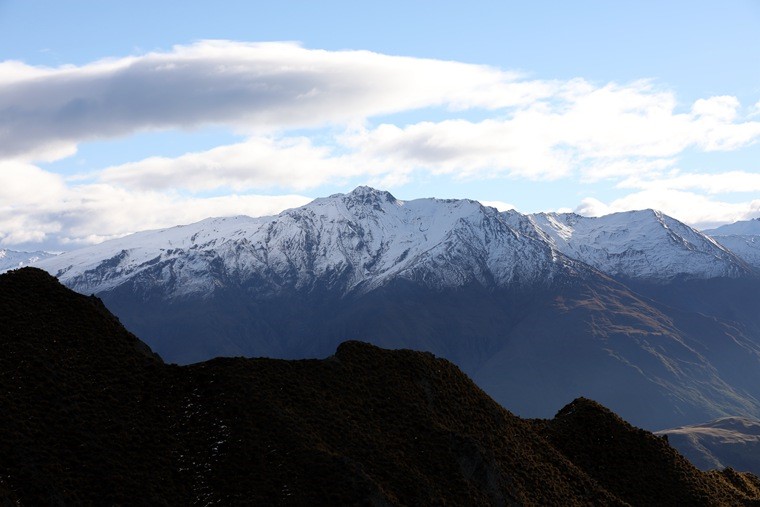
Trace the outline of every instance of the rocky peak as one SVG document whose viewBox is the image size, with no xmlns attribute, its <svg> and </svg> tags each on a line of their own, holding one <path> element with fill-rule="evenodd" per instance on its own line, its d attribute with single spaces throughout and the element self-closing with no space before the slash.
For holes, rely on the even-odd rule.
<svg viewBox="0 0 760 507">
<path fill-rule="evenodd" d="M 348 208 L 358 206 L 371 207 L 379 211 L 383 211 L 381 207 L 383 203 L 397 204 L 397 200 L 390 192 L 386 191 L 378 190 L 368 186 L 360 186 L 346 194 L 335 194 L 330 198 L 341 198 Z"/>
</svg>

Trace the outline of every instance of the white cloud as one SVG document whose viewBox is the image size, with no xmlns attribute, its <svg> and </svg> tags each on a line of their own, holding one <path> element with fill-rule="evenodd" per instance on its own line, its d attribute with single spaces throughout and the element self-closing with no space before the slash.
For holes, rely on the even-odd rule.
<svg viewBox="0 0 760 507">
<path fill-rule="evenodd" d="M 67 185 L 62 178 L 31 165 L 14 162 L 0 163 L 0 203 L 11 203 L 0 206 L 0 244 L 7 246 L 45 244 L 47 248 L 57 249 L 92 243 L 138 231 L 194 222 L 208 217 L 244 214 L 254 216 L 268 215 L 307 203 L 311 198 L 295 195 L 270 196 L 234 194 L 216 197 L 184 196 L 172 191 L 128 190 L 107 184 Z"/>
<path fill-rule="evenodd" d="M 604 216 L 619 211 L 629 211 L 626 209 L 617 210 L 612 206 L 610 206 L 595 198 L 590 197 L 582 199 L 581 203 L 572 211 L 583 216 L 595 217 Z"/>
<path fill-rule="evenodd" d="M 452 109 L 500 108 L 529 103 L 554 92 L 552 83 L 519 81 L 517 75 L 485 66 L 446 61 L 385 55 L 366 51 L 327 51 L 306 49 L 291 43 L 244 43 L 225 41 L 205 41 L 189 46 L 177 46 L 171 51 L 95 62 L 87 65 L 52 68 L 31 67 L 14 61 L 0 63 L 0 157 L 21 156 L 34 159 L 49 158 L 55 153 L 71 153 L 80 141 L 126 135 L 142 130 L 195 127 L 212 124 L 235 125 L 242 128 L 271 129 L 318 126 L 330 123 L 346 123 L 371 116 L 432 106 L 446 106 Z"/>
<path fill-rule="evenodd" d="M 649 189 L 698 190 L 710 194 L 760 192 L 760 173 L 755 173 L 740 171 L 728 171 L 719 173 L 677 173 L 651 178 L 645 178 L 638 176 L 633 176 L 622 181 L 616 186 L 620 188 Z"/>
<path fill-rule="evenodd" d="M 329 148 L 314 146 L 308 138 L 296 137 L 279 139 L 258 137 L 232 145 L 222 146 L 203 152 L 188 153 L 176 158 L 152 157 L 140 161 L 107 168 L 99 174 L 99 179 L 104 182 L 142 190 L 164 190 L 182 188 L 195 192 L 220 188 L 227 188 L 238 191 L 271 187 L 284 187 L 298 190 L 315 187 L 329 181 L 338 180 L 359 174 L 359 170 L 343 157 L 333 155 Z"/>
<path fill-rule="evenodd" d="M 760 101 L 758 101 L 750 108 L 749 112 L 748 117 L 752 118 L 755 117 L 760 116 Z"/>
<path fill-rule="evenodd" d="M 58 199 L 64 194 L 66 187 L 63 178 L 58 175 L 45 171 L 34 165 L 17 161 L 0 161 L 0 209 L 13 209 L 17 207 L 29 205 L 36 206 L 43 206 L 50 202 Z"/>
<path fill-rule="evenodd" d="M 735 120 L 738 114 L 739 102 L 735 97 L 729 96 L 716 96 L 709 99 L 698 99 L 694 104 L 692 108 L 692 113 L 698 116 L 705 117 L 711 117 L 721 122 L 731 122 Z"/>
<path fill-rule="evenodd" d="M 385 124 L 340 139 L 370 163 L 388 168 L 423 169 L 435 174 L 452 174 L 464 178 L 507 176 L 535 179 L 556 179 L 579 174 L 586 182 L 644 174 L 657 174 L 674 166 L 677 156 L 690 147 L 708 151 L 737 149 L 755 142 L 760 136 L 760 122 L 737 120 L 738 101 L 731 96 L 697 100 L 689 113 L 677 112 L 675 97 L 670 93 L 653 90 L 649 84 L 641 82 L 625 86 L 612 84 L 597 88 L 582 80 L 574 80 L 565 84 L 554 97 L 517 109 L 505 118 L 491 118 L 476 122 L 463 119 L 453 119 L 436 122 L 423 122 L 402 127 Z"/>
<path fill-rule="evenodd" d="M 440 164 L 440 171 L 462 171 L 465 175 L 493 171 L 554 177 L 567 173 L 579 160 L 598 159 L 673 157 L 690 145 L 709 150 L 734 149 L 760 138 L 760 122 L 741 120 L 738 115 L 740 104 L 735 97 L 723 96 L 696 100 L 689 112 L 677 112 L 677 100 L 671 92 L 658 90 L 649 81 L 598 86 L 579 78 L 567 81 L 527 80 L 520 75 L 485 66 L 448 61 L 386 55 L 364 51 L 328 51 L 307 49 L 292 43 L 245 43 L 225 41 L 204 41 L 188 46 L 176 46 L 170 51 L 95 62 L 87 65 L 52 68 L 34 67 L 15 61 L 0 62 L 0 156 L 50 160 L 71 155 L 81 141 L 129 135 L 140 130 L 183 128 L 223 124 L 237 129 L 274 132 L 295 128 L 360 124 L 363 119 L 422 108 L 444 106 L 454 118 L 462 110 L 481 108 L 492 111 L 491 118 L 478 123 L 453 118 L 437 123 L 428 122 L 402 127 L 386 124 L 364 134 L 364 149 L 382 157 L 390 150 L 401 149 L 407 164 Z"/>
<path fill-rule="evenodd" d="M 433 174 L 452 174 L 464 178 L 505 175 L 533 178 L 547 178 L 554 179 L 567 175 L 572 167 L 571 155 L 555 146 L 529 122 L 486 120 L 476 123 L 465 120 L 447 120 L 439 123 L 425 122 L 403 127 L 387 124 L 383 124 L 372 130 L 357 133 L 343 139 L 347 146 L 355 150 L 356 157 L 364 160 L 365 165 L 382 167 L 389 171 L 423 169 Z"/>
<path fill-rule="evenodd" d="M 61 236 L 69 242 L 86 243 L 92 234 L 95 239 L 122 235 L 141 230 L 159 228 L 198 221 L 211 216 L 243 215 L 256 216 L 275 214 L 285 209 L 302 205 L 309 202 L 310 198 L 294 195 L 270 196 L 234 194 L 208 198 L 178 195 L 173 193 L 148 191 L 140 192 L 130 191 L 104 184 L 75 186 L 70 191 L 70 196 L 59 211 L 51 218 L 54 222 L 58 216 L 61 224 Z"/>
<path fill-rule="evenodd" d="M 738 117 L 739 101 L 735 97 L 725 96 L 720 96 L 707 99 L 700 99 L 695 102 L 691 112 L 693 136 L 696 140 L 695 144 L 706 151 L 729 151 L 754 142 L 760 135 L 760 122 L 755 121 L 735 122 Z"/>
<path fill-rule="evenodd" d="M 641 178 L 645 176 L 654 177 L 659 176 L 664 172 L 672 168 L 676 163 L 676 159 L 672 158 L 643 158 L 633 157 L 631 158 L 605 159 L 588 160 L 580 169 L 581 181 L 588 183 L 592 183 L 604 180 L 612 180 L 628 176 L 631 178 Z"/>
<path fill-rule="evenodd" d="M 295 192 L 360 179 L 380 187 L 403 185 L 419 175 L 472 179 L 504 177 L 594 183 L 610 180 L 639 192 L 614 201 L 586 199 L 577 210 L 590 214 L 642 207 L 658 208 L 690 223 L 731 221 L 755 213 L 757 200 L 734 205 L 694 193 L 758 192 L 760 175 L 748 172 L 705 174 L 673 171 L 680 155 L 687 149 L 707 151 L 736 150 L 760 140 L 760 123 L 753 113 L 743 118 L 739 101 L 733 96 L 706 97 L 682 107 L 674 94 L 649 82 L 595 84 L 582 79 L 564 81 L 531 79 L 490 67 L 457 62 L 386 55 L 364 51 L 327 51 L 307 49 L 291 43 L 254 44 L 223 41 L 205 41 L 167 51 L 56 68 L 36 67 L 13 61 L 0 62 L 0 162 L 0 218 L 0 242 L 8 245 L 36 241 L 89 242 L 138 230 L 197 220 L 211 215 L 272 213 L 308 200 L 299 196 L 268 197 L 248 194 L 276 188 Z M 155 156 L 93 172 L 86 183 L 68 181 L 23 161 L 54 160 L 72 155 L 82 142 L 159 129 L 189 129 L 219 124 L 248 136 L 245 141 L 171 158 Z M 378 116 L 434 107 L 437 120 L 395 124 Z M 229 196 L 206 198 L 202 192 L 232 192 Z M 509 203 L 491 203 L 502 209 Z"/>
</svg>

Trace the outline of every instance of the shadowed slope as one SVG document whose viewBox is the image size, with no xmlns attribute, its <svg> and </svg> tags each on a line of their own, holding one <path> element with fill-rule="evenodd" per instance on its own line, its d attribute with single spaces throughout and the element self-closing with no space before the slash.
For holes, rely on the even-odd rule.
<svg viewBox="0 0 760 507">
<path fill-rule="evenodd" d="M 748 471 L 756 474 L 760 473 L 760 420 L 743 417 L 725 417 L 701 424 L 691 425 L 668 429 L 656 433 L 662 435 L 667 435 L 670 443 L 699 468 L 704 470 L 713 469 L 722 469 L 728 467 L 743 471 Z"/>
<path fill-rule="evenodd" d="M 428 354 L 409 351 L 387 351 L 359 342 L 347 342 L 329 359 L 300 361 L 219 359 L 186 368 L 198 388 L 187 403 L 193 419 L 193 435 L 217 435 L 204 441 L 192 441 L 193 454 L 187 462 L 209 463 L 213 473 L 202 486 L 226 493 L 225 500 L 253 497 L 264 503 L 274 498 L 297 499 L 297 503 L 327 503 L 337 505 L 369 502 L 414 505 L 427 505 L 447 503 L 479 505 L 579 503 L 586 497 L 600 504 L 617 504 L 615 500 L 534 433 L 528 424 L 499 407 L 471 383 L 453 364 Z"/>
<path fill-rule="evenodd" d="M 433 504 L 504 505 L 514 504 L 619 505 L 629 492 L 612 476 L 598 473 L 588 458 L 601 451 L 587 438 L 574 438 L 597 427 L 595 418 L 567 434 L 551 433 L 552 446 L 527 423 L 499 407 L 452 364 L 427 353 L 383 350 L 360 342 L 346 342 L 326 360 L 217 359 L 185 367 L 164 365 L 138 340 L 122 328 L 97 299 L 73 294 L 40 270 L 24 269 L 0 276 L 0 472 L 0 500 L 19 500 L 24 504 L 236 504 L 429 505 Z M 746 493 L 724 480 L 695 470 L 692 480 L 674 490 L 697 505 L 747 502 L 755 479 L 741 475 L 730 476 Z M 604 465 L 619 456 L 635 455 L 656 460 L 658 455 L 648 450 L 650 434 L 635 430 L 614 449 L 600 455 Z M 641 480 L 637 499 L 659 499 L 651 485 Z M 664 477 L 677 477 L 681 468 L 672 470 L 663 462 Z M 636 482 L 639 476 L 633 468 L 626 484 Z"/>
<path fill-rule="evenodd" d="M 116 502 L 139 490 L 148 502 L 161 497 L 163 491 L 182 488 L 168 457 L 174 445 L 167 435 L 151 429 L 165 425 L 161 406 L 148 401 L 155 398 L 154 388 L 164 366 L 141 341 L 126 331 L 97 298 L 87 297 L 71 292 L 42 271 L 27 268 L 0 275 L 0 455 L 0 467 L 8 484 L 25 504 L 79 503 L 98 498 L 104 503 Z"/>
<path fill-rule="evenodd" d="M 729 505 L 741 498 L 747 501 L 758 498 L 760 494 L 760 479 L 749 474 L 739 474 L 733 470 L 706 473 L 700 471 L 668 444 L 666 439 L 630 425 L 615 414 L 596 402 L 580 397 L 561 409 L 552 420 L 534 420 L 534 427 L 553 445 L 608 490 L 624 501 L 633 505 L 704 505 L 708 504 Z"/>
</svg>

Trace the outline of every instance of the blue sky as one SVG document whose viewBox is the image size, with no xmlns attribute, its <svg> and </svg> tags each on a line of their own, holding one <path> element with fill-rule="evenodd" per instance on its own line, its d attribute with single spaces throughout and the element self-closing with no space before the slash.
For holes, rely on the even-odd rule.
<svg viewBox="0 0 760 507">
<path fill-rule="evenodd" d="M 145 2 L 0 0 L 0 248 L 66 250 L 139 230 L 190 222 L 212 215 L 268 214 L 365 183 L 385 188 L 404 200 L 419 197 L 467 197 L 525 212 L 571 210 L 590 215 L 652 207 L 700 228 L 760 215 L 760 2 L 598 1 L 560 2 L 387 2 L 365 5 L 355 2 Z"/>
</svg>

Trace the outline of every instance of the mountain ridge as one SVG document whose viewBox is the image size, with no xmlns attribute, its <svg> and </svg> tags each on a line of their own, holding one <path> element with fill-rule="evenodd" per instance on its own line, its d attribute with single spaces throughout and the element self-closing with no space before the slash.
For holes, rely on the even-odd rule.
<svg viewBox="0 0 760 507">
<path fill-rule="evenodd" d="M 0 356 L 0 463 L 0 502 L 30 504 L 206 504 L 210 503 L 424 505 L 448 503 L 475 505 L 626 505 L 643 499 L 647 504 L 750 505 L 760 499 L 760 479 L 733 471 L 701 473 L 656 436 L 632 427 L 590 400 L 575 400 L 549 421 L 523 421 L 495 403 L 452 363 L 427 353 L 404 350 L 388 351 L 356 340 L 343 343 L 327 359 L 292 361 L 265 359 L 222 358 L 184 367 L 164 364 L 93 297 L 76 294 L 39 269 L 27 268 L 0 275 L 0 342 L 5 353 Z M 605 441 L 612 436 L 616 441 L 598 465 L 623 467 L 627 474 L 604 474 L 595 463 L 595 438 Z M 654 479 L 645 469 L 661 472 Z"/>
<path fill-rule="evenodd" d="M 214 281 L 206 276 L 215 266 L 243 278 L 257 272 L 271 286 L 266 290 L 299 289 L 321 279 L 342 286 L 343 291 L 369 291 L 396 277 L 416 279 L 435 287 L 459 286 L 476 280 L 480 284 L 502 286 L 513 283 L 543 284 L 563 269 L 583 270 L 578 261 L 610 275 L 634 279 L 667 280 L 677 276 L 702 278 L 750 276 L 753 268 L 710 238 L 669 217 L 653 211 L 619 213 L 599 218 L 587 218 L 572 214 L 522 215 L 513 211 L 500 213 L 469 199 L 419 199 L 400 202 L 388 192 L 360 186 L 352 192 L 317 199 L 300 208 L 291 209 L 273 217 L 252 218 L 243 216 L 207 219 L 190 225 L 144 232 L 69 253 L 37 264 L 84 294 L 108 291 L 137 275 L 145 267 L 160 264 L 166 266 L 165 283 L 179 296 L 213 290 Z"/>
<path fill-rule="evenodd" d="M 752 269 L 743 260 L 710 237 L 658 211 L 650 209 L 646 210 L 615 213 L 599 217 L 585 217 L 572 213 L 538 213 L 528 217 L 543 231 L 551 244 L 567 256 L 584 262 L 614 277 L 664 282 L 676 277 L 704 278 L 752 276 Z"/>
<path fill-rule="evenodd" d="M 543 283 L 558 270 L 575 263 L 529 237 L 522 237 L 511 230 L 494 208 L 488 208 L 475 201 L 423 199 L 399 202 L 390 193 L 359 186 L 354 192 L 318 199 L 300 208 L 285 211 L 275 217 L 250 218 L 244 217 L 209 219 L 191 225 L 141 233 L 70 253 L 36 265 L 49 271 L 77 290 L 86 293 L 110 290 L 138 273 L 142 268 L 158 263 L 167 266 L 166 284 L 179 280 L 175 290 L 178 296 L 212 290 L 214 282 L 203 276 L 218 262 L 235 277 L 243 278 L 256 272 L 269 286 L 264 290 L 307 287 L 318 279 L 338 286 L 342 292 L 371 290 L 396 277 L 414 279 L 431 286 L 457 286 L 474 281 L 501 286 L 511 283 Z"/>
</svg>

